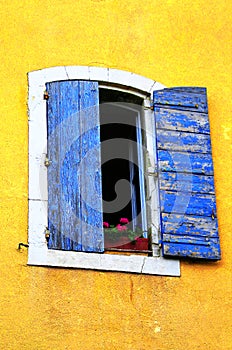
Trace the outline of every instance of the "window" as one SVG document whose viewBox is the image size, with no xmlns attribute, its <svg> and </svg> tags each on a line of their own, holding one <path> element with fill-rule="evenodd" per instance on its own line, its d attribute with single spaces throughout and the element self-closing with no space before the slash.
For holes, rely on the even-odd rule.
<svg viewBox="0 0 232 350">
<path fill-rule="evenodd" d="M 211 152 L 205 90 L 198 88 L 186 88 L 164 89 L 162 85 L 151 80 L 126 72 L 102 68 L 86 67 L 58 67 L 29 73 L 29 258 L 28 263 L 35 265 L 60 266 L 179 276 L 179 260 L 169 257 L 187 256 L 197 258 L 220 259 L 220 252 L 218 238 Z M 130 202 L 121 214 L 125 214 L 132 220 L 134 227 L 139 223 L 145 233 L 149 231 L 151 253 L 147 255 L 113 255 L 104 253 L 103 216 L 113 220 L 114 209 L 108 207 L 104 200 L 112 186 L 106 183 L 111 181 L 110 168 L 114 173 L 114 181 L 118 182 L 122 175 L 130 185 Z M 127 155 L 120 174 L 116 172 L 120 163 L 100 165 L 101 153 L 100 141 L 118 139 L 120 134 L 126 143 Z M 121 119 L 117 127 L 112 128 L 109 122 L 103 123 L 109 105 L 113 114 L 122 115 L 128 120 L 124 123 Z M 124 101 L 131 98 L 135 106 L 131 109 Z M 50 233 L 48 246 L 45 239 L 46 227 Z M 151 106 L 151 98 L 154 92 L 154 107 Z M 116 148 L 120 149 L 120 141 L 116 141 Z M 101 102 L 106 102 L 104 111 L 104 104 L 99 106 L 99 97 Z M 45 88 L 49 93 L 43 99 Z M 112 103 L 122 97 L 122 102 Z M 104 149 L 102 155 L 108 153 Z M 131 135 L 125 139 L 125 134 Z M 137 162 L 139 167 L 133 166 Z M 145 152 L 141 151 L 143 145 Z"/>
<path fill-rule="evenodd" d="M 104 232 L 105 248 L 115 249 L 119 246 L 121 250 L 141 250 L 142 248 L 148 250 L 148 225 L 146 217 L 146 200 L 144 174 L 143 139 L 143 131 L 141 125 L 143 115 L 142 110 L 143 99 L 130 93 L 123 92 L 109 89 L 99 88 L 100 129 L 102 172 L 103 217 L 103 221 L 106 226 L 112 225 L 118 227 L 118 229 L 105 228 Z M 125 244 L 120 245 L 120 240 L 116 236 L 123 236 L 123 240 Z M 132 240 L 137 236 L 143 236 L 143 239 Z M 121 217 L 123 222 L 129 221 L 128 225 L 119 222 Z"/>
</svg>

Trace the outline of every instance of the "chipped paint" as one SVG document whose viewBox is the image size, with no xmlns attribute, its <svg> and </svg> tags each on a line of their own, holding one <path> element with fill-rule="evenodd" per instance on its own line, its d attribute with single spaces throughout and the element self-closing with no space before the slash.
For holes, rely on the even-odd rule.
<svg viewBox="0 0 232 350">
<path fill-rule="evenodd" d="M 212 213 L 216 213 L 216 202 L 214 190 L 213 167 L 210 136 L 206 133 L 202 134 L 199 126 L 206 123 L 208 109 L 206 92 L 206 88 L 192 88 L 185 87 L 181 88 L 166 89 L 154 92 L 154 109 L 157 131 L 158 163 L 160 171 L 159 176 L 161 211 L 161 239 L 163 252 L 165 256 L 178 256 L 220 260 L 220 248 L 217 225 L 213 224 L 214 228 L 212 231 L 209 216 L 212 222 Z M 179 113 L 172 114 L 172 122 L 166 118 L 160 122 L 167 106 L 166 99 L 169 99 L 169 108 L 175 111 L 181 109 L 181 115 L 186 115 L 182 120 L 182 125 L 179 121 Z M 167 234 L 167 221 L 163 223 L 166 214 L 178 214 L 183 215 L 168 223 L 169 232 Z M 195 126 L 186 133 L 182 131 L 186 122 L 185 129 L 190 124 Z M 196 126 L 196 121 L 195 114 L 189 112 L 190 109 L 197 110 L 198 116 L 198 123 Z M 187 222 L 186 216 L 190 217 L 193 216 L 195 222 Z M 201 234 L 202 224 L 201 216 L 206 223 Z M 182 225 L 185 220 L 184 231 Z M 211 187 L 207 186 L 211 181 Z M 175 117 L 178 119 L 175 124 Z M 178 128 L 178 123 L 180 126 L 180 131 Z M 168 162 L 164 157 L 168 157 Z"/>
</svg>

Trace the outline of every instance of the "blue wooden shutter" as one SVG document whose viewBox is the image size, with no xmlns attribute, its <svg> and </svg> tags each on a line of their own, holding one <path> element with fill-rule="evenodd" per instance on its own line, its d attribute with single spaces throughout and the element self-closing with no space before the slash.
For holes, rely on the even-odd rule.
<svg viewBox="0 0 232 350">
<path fill-rule="evenodd" d="M 176 256 L 220 260 L 220 251 L 216 213 L 216 209 L 211 148 L 206 89 L 195 87 L 181 87 L 154 91 L 154 107 L 156 124 L 158 171 L 159 177 L 161 215 L 161 234 L 163 256 Z"/>
<path fill-rule="evenodd" d="M 49 248 L 56 249 L 95 252 L 102 252 L 104 248 L 104 242 L 102 221 L 102 200 L 101 177 L 100 142 L 99 103 L 98 83 L 81 81 L 63 81 L 45 84 L 49 97 L 47 105 L 48 149 L 48 156 L 51 163 L 48 169 L 48 221 L 50 236 L 48 244 Z"/>
</svg>

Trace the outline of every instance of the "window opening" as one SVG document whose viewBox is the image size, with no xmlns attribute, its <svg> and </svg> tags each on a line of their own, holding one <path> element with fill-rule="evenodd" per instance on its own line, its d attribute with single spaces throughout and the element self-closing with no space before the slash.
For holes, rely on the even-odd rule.
<svg viewBox="0 0 232 350">
<path fill-rule="evenodd" d="M 147 227 L 143 161 L 142 138 L 141 122 L 140 118 L 143 99 L 127 93 L 104 89 L 100 89 L 100 131 L 101 145 L 102 167 L 103 218 L 105 229 L 105 249 L 110 248 L 130 250 L 148 250 Z"/>
</svg>

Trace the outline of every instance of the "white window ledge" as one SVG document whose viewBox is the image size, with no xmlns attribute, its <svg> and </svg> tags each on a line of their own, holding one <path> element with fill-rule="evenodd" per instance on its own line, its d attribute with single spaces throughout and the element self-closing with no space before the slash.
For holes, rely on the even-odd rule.
<svg viewBox="0 0 232 350">
<path fill-rule="evenodd" d="M 39 246 L 30 243 L 28 265 L 30 265 L 76 268 L 83 269 L 90 269 L 106 271 L 111 271 L 135 273 L 157 275 L 180 276 L 179 260 L 170 260 L 159 257 L 150 257 L 138 255 L 117 255 L 109 254 L 87 253 L 68 251 L 48 250 L 46 244 Z"/>
<path fill-rule="evenodd" d="M 28 102 L 29 122 L 29 239 L 29 250 L 28 265 L 33 265 L 102 270 L 149 274 L 154 275 L 180 276 L 180 264 L 179 260 L 169 259 L 164 259 L 163 257 L 134 255 L 119 255 L 75 252 L 52 250 L 48 249 L 45 238 L 45 229 L 48 225 L 47 210 L 47 168 L 43 165 L 47 151 L 46 108 L 46 102 L 43 98 L 43 94 L 45 90 L 45 84 L 53 81 L 68 80 L 92 80 L 104 83 L 116 84 L 122 86 L 126 89 L 135 89 L 139 92 L 152 96 L 153 91 L 164 88 L 164 85 L 150 79 L 128 72 L 115 69 L 95 67 L 79 66 L 62 66 L 60 67 L 53 67 L 31 72 L 28 74 L 29 88 Z"/>
</svg>

